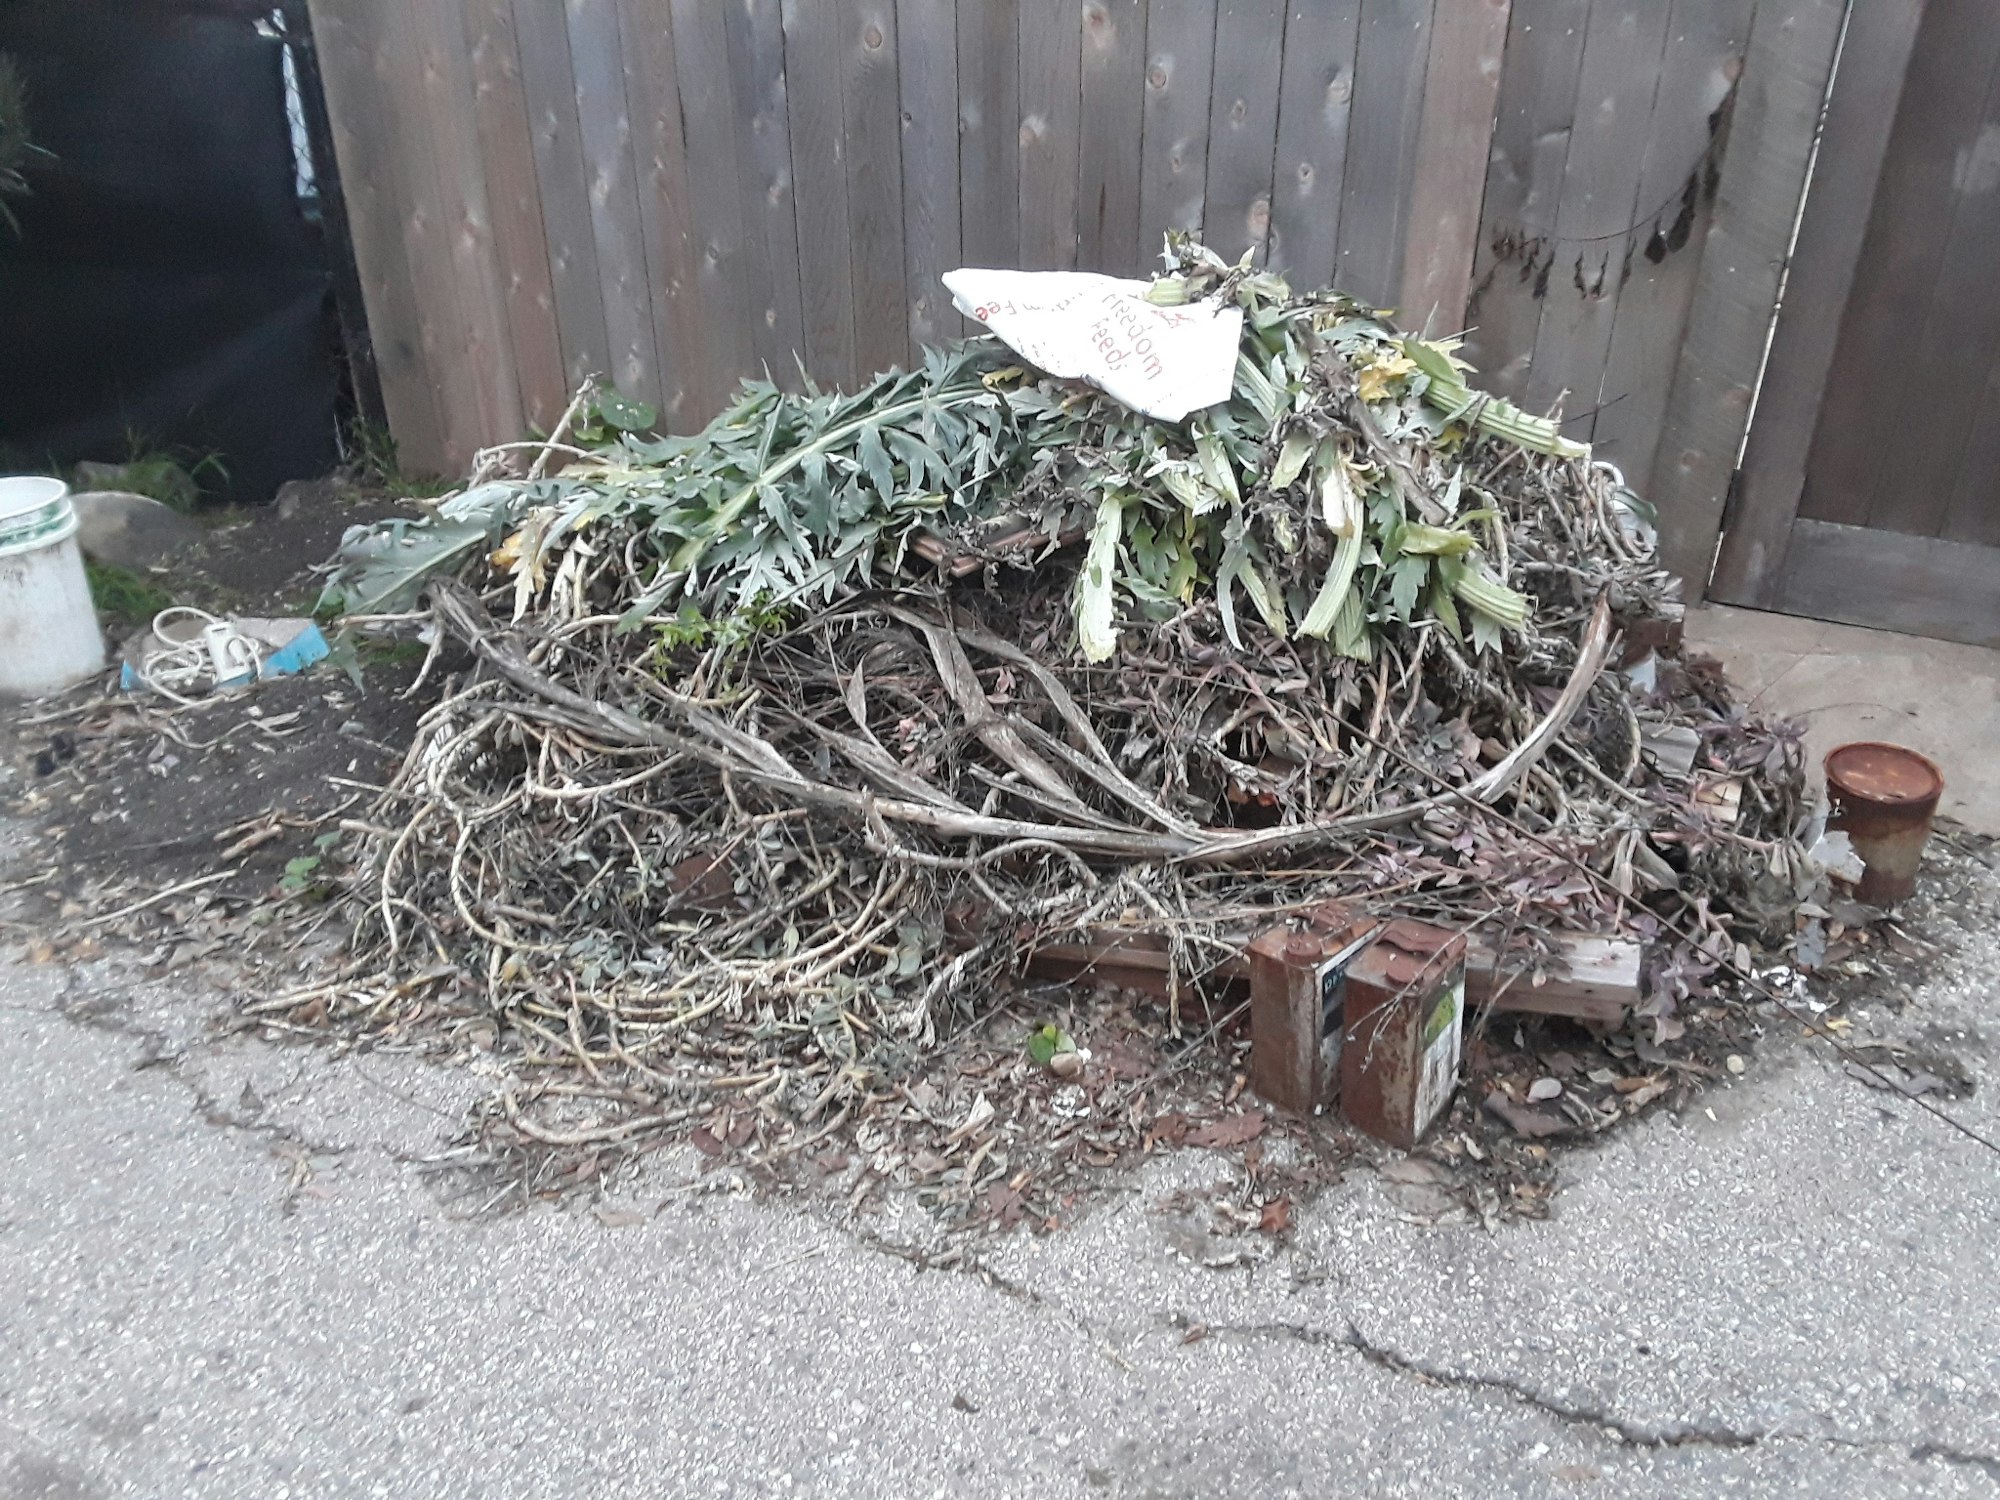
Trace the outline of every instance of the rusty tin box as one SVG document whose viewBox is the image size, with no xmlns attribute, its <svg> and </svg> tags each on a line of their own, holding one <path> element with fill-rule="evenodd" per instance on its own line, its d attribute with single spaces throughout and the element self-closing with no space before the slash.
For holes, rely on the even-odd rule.
<svg viewBox="0 0 2000 1500">
<path fill-rule="evenodd" d="M 1339 1102 L 1344 1118 L 1361 1130 L 1398 1148 L 1411 1149 L 1448 1105 L 1457 1083 L 1464 1005 L 1466 942 L 1463 936 L 1407 919 L 1390 922 L 1354 957 L 1345 972 L 1344 1031 L 1340 1053 Z"/>
<path fill-rule="evenodd" d="M 1261 933 L 1248 944 L 1251 995 L 1250 1085 L 1260 1097 L 1289 1112 L 1304 1115 L 1335 1100 L 1339 1081 L 1338 1058 L 1344 1024 L 1345 975 L 1348 966 L 1380 924 L 1341 903 L 1328 903 L 1313 910 L 1302 922 L 1282 924 Z"/>
</svg>

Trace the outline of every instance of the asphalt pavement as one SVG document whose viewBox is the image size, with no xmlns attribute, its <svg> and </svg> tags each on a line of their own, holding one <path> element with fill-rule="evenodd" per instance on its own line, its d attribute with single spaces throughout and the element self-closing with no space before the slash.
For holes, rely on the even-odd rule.
<svg viewBox="0 0 2000 1500">
<path fill-rule="evenodd" d="M 4 959 L 0 979 L 0 1497 L 525 1496 L 1988 1496 L 2000 1488 L 2000 1158 L 1773 1021 L 1746 1074 L 1567 1159 L 1551 1219 L 1486 1227 L 1425 1213 L 1424 1190 L 1361 1171 L 1297 1211 L 1291 1242 L 1246 1264 L 1201 1265 L 1163 1201 L 1217 1178 L 1223 1158 L 1191 1149 L 1159 1159 L 1070 1229 L 979 1240 L 965 1269 L 924 1270 L 810 1202 L 760 1200 L 731 1178 L 667 1156 L 602 1201 L 475 1219 L 426 1172 L 487 1080 L 394 1055 L 264 1043 L 214 1027 L 222 999 L 104 963 L 69 968 Z M 1960 902 L 1949 957 L 1907 1005 L 1861 1006 L 1850 1035 L 1948 1049 L 1980 1082 L 1972 1099 L 1932 1101 L 1996 1138 L 1993 891 Z"/>
</svg>

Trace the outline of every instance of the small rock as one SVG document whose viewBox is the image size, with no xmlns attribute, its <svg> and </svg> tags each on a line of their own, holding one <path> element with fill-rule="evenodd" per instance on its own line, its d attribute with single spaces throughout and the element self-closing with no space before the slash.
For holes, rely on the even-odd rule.
<svg viewBox="0 0 2000 1500">
<path fill-rule="evenodd" d="M 100 563 L 137 570 L 159 566 L 200 546 L 204 533 L 196 523 L 162 503 L 142 495 L 116 490 L 93 490 L 70 496 L 78 517 L 78 543 L 86 556 Z"/>
<path fill-rule="evenodd" d="M 1741 1055 L 1731 1054 L 1725 1059 L 1725 1064 L 1730 1074 L 1741 1075 L 1746 1071 L 1746 1061 Z"/>
<path fill-rule="evenodd" d="M 1535 1080 L 1530 1086 L 1526 1094 L 1529 1100 L 1539 1102 L 1558 1098 L 1563 1092 L 1563 1086 L 1560 1081 L 1552 1077 L 1545 1077 Z"/>
</svg>

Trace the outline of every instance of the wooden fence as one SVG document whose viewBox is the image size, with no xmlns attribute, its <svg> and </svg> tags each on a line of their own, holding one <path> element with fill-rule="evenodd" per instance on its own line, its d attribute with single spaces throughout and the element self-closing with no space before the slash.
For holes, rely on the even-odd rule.
<svg viewBox="0 0 2000 1500">
<path fill-rule="evenodd" d="M 310 0 L 387 409 L 405 461 L 416 469 L 459 471 L 477 447 L 553 421 L 573 384 L 592 373 L 658 405 L 676 430 L 699 426 L 743 374 L 848 382 L 962 330 L 938 277 L 959 264 L 1144 272 L 1169 226 L 1195 229 L 1227 256 L 1252 249 L 1302 284 L 1337 283 L 1439 333 L 1474 325 L 1468 347 L 1490 386 L 1541 408 L 1563 399 L 1571 431 L 1686 508 L 1693 531 L 1670 539 L 1678 563 L 1702 575 L 1744 421 L 1844 8 L 1835 0 Z"/>
</svg>

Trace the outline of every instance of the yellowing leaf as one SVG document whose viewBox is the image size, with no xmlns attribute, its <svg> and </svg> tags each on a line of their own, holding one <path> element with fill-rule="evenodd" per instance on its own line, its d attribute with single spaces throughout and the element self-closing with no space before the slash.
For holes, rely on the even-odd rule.
<svg viewBox="0 0 2000 1500">
<path fill-rule="evenodd" d="M 495 570 L 502 573 L 511 573 L 518 564 L 521 555 L 526 528 L 518 529 L 490 554 L 490 561 Z"/>
<path fill-rule="evenodd" d="M 1417 369 L 1416 363 L 1401 351 L 1383 353 L 1359 372 L 1357 384 L 1359 394 L 1364 401 L 1377 402 L 1388 396 L 1390 384 Z"/>
</svg>

